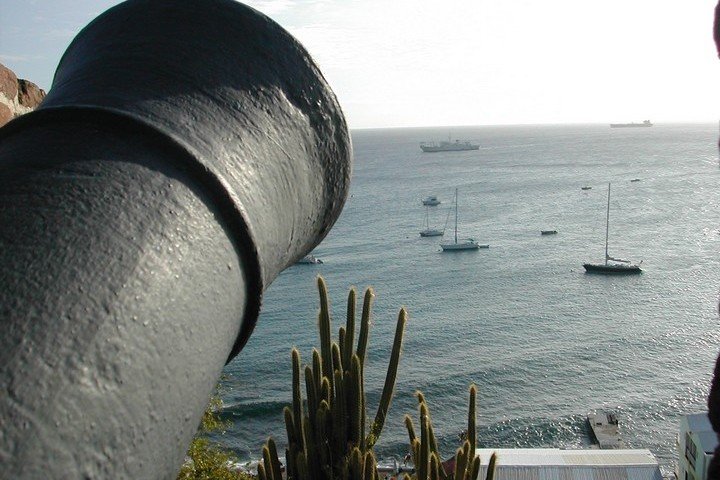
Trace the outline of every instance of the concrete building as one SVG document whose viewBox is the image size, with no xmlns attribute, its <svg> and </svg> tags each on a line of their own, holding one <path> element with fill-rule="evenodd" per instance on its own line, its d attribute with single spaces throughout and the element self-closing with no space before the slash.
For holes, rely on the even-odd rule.
<svg viewBox="0 0 720 480">
<path fill-rule="evenodd" d="M 686 415 L 682 418 L 677 439 L 678 459 L 676 474 L 678 480 L 706 480 L 708 467 L 714 451 L 718 443 L 717 435 L 713 430 L 706 412 Z"/>
<path fill-rule="evenodd" d="M 480 480 L 485 478 L 488 462 L 493 452 L 497 452 L 497 459 L 495 475 L 496 480 L 549 480 L 553 479 L 572 480 L 662 480 L 662 475 L 657 460 L 648 449 L 626 449 L 604 450 L 597 449 L 569 450 L 550 448 L 536 448 L 532 449 L 477 449 L 476 453 L 481 457 Z"/>
</svg>

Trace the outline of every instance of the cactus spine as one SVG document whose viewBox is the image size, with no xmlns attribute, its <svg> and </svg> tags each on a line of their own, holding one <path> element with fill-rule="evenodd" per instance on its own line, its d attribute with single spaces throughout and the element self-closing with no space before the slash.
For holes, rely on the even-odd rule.
<svg viewBox="0 0 720 480">
<path fill-rule="evenodd" d="M 292 407 L 285 407 L 284 413 L 288 442 L 286 451 L 287 479 L 301 480 L 310 479 L 375 480 L 379 478 L 376 461 L 372 450 L 380 435 L 391 403 L 402 348 L 402 343 L 407 316 L 405 309 L 400 309 L 385 382 L 375 418 L 366 437 L 366 407 L 364 391 L 364 362 L 368 344 L 372 304 L 374 295 L 370 287 L 365 291 L 357 344 L 355 348 L 355 313 L 356 292 L 352 288 L 348 296 L 346 325 L 339 329 L 337 343 L 331 339 L 331 317 L 326 283 L 319 276 L 317 281 L 320 299 L 320 310 L 318 316 L 320 351 L 313 350 L 311 365 L 305 366 L 304 371 L 307 401 L 304 409 L 300 385 L 300 353 L 294 348 L 292 352 Z M 263 448 L 263 462 L 257 467 L 260 480 L 280 480 L 278 459 L 274 441 L 270 438 Z"/>
</svg>

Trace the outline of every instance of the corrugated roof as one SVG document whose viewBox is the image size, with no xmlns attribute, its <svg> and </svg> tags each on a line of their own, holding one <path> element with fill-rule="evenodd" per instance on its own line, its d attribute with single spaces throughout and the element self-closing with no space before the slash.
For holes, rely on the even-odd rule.
<svg viewBox="0 0 720 480">
<path fill-rule="evenodd" d="M 480 455 L 482 461 L 485 465 L 494 451 L 503 458 L 503 464 L 510 465 L 621 465 L 627 466 L 636 465 L 657 465 L 658 463 L 653 454 L 648 449 L 614 449 L 608 450 L 592 449 L 570 450 L 550 448 L 524 449 L 476 449 L 476 453 Z"/>
<path fill-rule="evenodd" d="M 521 449 L 477 449 L 476 454 L 480 455 L 482 467 L 479 478 L 484 478 L 488 461 L 493 452 L 497 453 L 496 479 L 501 480 L 663 480 L 657 461 L 651 452 L 646 449 L 604 450 Z"/>
<path fill-rule="evenodd" d="M 586 467 L 566 466 L 562 467 L 540 466 L 497 466 L 494 478 L 498 480 L 663 480 L 659 467 L 652 467 L 648 466 L 642 467 Z M 486 478 L 486 465 L 480 468 L 479 479 Z"/>
</svg>

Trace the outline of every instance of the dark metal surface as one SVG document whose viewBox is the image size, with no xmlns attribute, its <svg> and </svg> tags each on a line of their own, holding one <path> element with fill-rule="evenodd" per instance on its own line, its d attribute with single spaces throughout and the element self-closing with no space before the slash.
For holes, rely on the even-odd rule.
<svg viewBox="0 0 720 480">
<path fill-rule="evenodd" d="M 269 19 L 231 0 L 132 0 L 107 11 L 82 31 L 63 55 L 52 88 L 41 108 L 0 128 L 0 415 L 0 465 L 7 478 L 174 478 L 224 362 L 243 348 L 257 319 L 262 291 L 280 271 L 308 252 L 325 236 L 340 212 L 349 188 L 351 147 L 345 121 L 335 98 L 311 58 L 298 43 Z"/>
<path fill-rule="evenodd" d="M 716 360 L 713 377 L 708 398 L 708 413 L 713 429 L 718 437 L 719 442 L 715 449 L 713 456 L 708 467 L 708 479 L 720 479 L 720 355 Z M 714 10 L 713 35 L 718 55 L 720 58 L 720 2 L 719 0 Z M 720 137 L 718 140 L 718 148 L 720 151 Z"/>
</svg>

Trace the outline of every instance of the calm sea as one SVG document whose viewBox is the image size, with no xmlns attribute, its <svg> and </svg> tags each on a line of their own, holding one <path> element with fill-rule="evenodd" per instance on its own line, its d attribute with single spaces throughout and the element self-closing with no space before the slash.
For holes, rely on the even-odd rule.
<svg viewBox="0 0 720 480">
<path fill-rule="evenodd" d="M 221 439 L 243 458 L 257 458 L 268 435 L 285 444 L 282 410 L 291 398 L 290 349 L 296 345 L 306 363 L 317 340 L 315 276 L 322 275 L 327 280 L 333 305 L 335 335 L 344 318 L 347 289 L 373 286 L 376 296 L 366 378 L 370 418 L 374 416 L 383 382 L 399 307 L 408 308 L 409 320 L 394 399 L 377 449 L 380 455 L 404 455 L 409 447 L 402 417 L 411 413 L 417 424 L 416 389 L 425 393 L 444 455 L 453 454 L 466 421 L 468 386 L 478 385 L 479 445 L 485 447 L 584 447 L 591 444 L 584 416 L 594 408 L 615 410 L 627 445 L 652 450 L 667 473 L 676 461 L 675 438 L 681 414 L 703 411 L 720 340 L 717 305 L 720 288 L 720 177 L 716 124 L 658 124 L 651 128 L 612 129 L 605 125 L 520 126 L 367 130 L 353 131 L 355 161 L 351 191 L 343 213 L 326 239 L 313 252 L 324 261 L 323 265 L 293 265 L 279 276 L 267 291 L 261 316 L 248 345 L 226 369 L 223 386 L 224 416 L 235 423 Z M 442 254 L 438 238 L 420 238 L 425 211 L 420 198 L 436 194 L 443 203 L 429 211 L 430 226 L 444 226 L 456 187 L 459 192 L 459 234 L 491 245 L 487 250 Z M 642 262 L 644 274 L 625 278 L 585 274 L 581 263 L 603 260 L 608 182 L 612 182 L 610 225 L 610 255 Z M 445 139 L 448 135 L 481 143 L 479 152 L 421 153 L 420 141 Z M 557 235 L 541 236 L 540 230 L 558 230 Z M 452 238 L 452 215 L 445 239 Z"/>
</svg>

